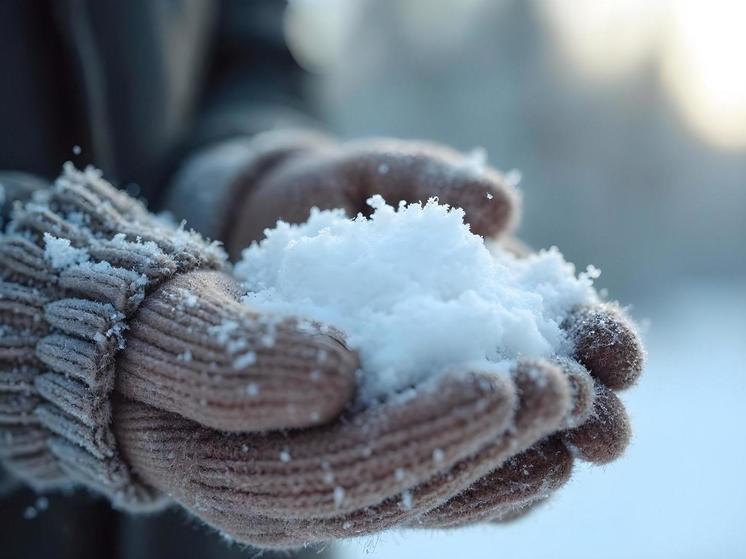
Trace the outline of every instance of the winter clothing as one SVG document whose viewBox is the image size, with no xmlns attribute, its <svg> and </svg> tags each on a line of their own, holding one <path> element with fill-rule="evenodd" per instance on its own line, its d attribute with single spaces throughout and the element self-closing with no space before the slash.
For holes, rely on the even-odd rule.
<svg viewBox="0 0 746 559">
<path fill-rule="evenodd" d="M 604 464 L 621 454 L 630 434 L 624 410 L 612 390 L 632 384 L 642 368 L 642 349 L 630 323 L 612 306 L 576 310 L 563 326 L 575 342 L 577 360 L 520 362 L 506 378 L 475 371 L 441 378 L 418 388 L 417 399 L 402 393 L 366 410 L 350 407 L 358 361 L 340 333 L 298 319 L 274 320 L 239 304 L 240 290 L 227 273 L 223 249 L 157 218 L 94 173 L 68 169 L 51 190 L 21 174 L 4 181 L 0 261 L 0 459 L 35 488 L 81 485 L 106 496 L 117 507 L 136 512 L 176 502 L 232 538 L 266 547 L 288 547 L 375 532 L 392 526 L 447 527 L 475 521 L 508 521 L 538 505 L 569 478 L 574 457 Z M 25 134 L 0 152 L 0 165 L 45 174 L 76 143 L 121 184 L 137 180 L 145 197 L 207 235 L 222 240 L 232 256 L 278 219 L 303 220 L 312 205 L 365 212 L 365 198 L 379 192 L 391 202 L 432 197 L 463 207 L 474 232 L 489 235 L 508 232 L 517 215 L 518 197 L 497 173 L 450 150 L 429 144 L 380 140 L 341 144 L 314 132 L 299 132 L 281 112 L 261 108 L 294 80 L 289 57 L 260 18 L 237 14 L 240 9 L 273 14 L 269 2 L 226 2 L 220 14 L 211 2 L 139 2 L 117 7 L 104 2 L 52 2 L 41 21 L 57 47 L 32 54 L 44 63 L 21 64 L 16 86 L 28 85 L 36 96 L 7 92 L 1 106 L 49 113 L 50 83 L 63 82 L 54 94 L 73 100 L 74 114 L 40 119 L 41 135 Z M 31 22 L 38 8 L 20 2 L 3 5 L 8 21 Z M 5 130 L 22 129 L 18 114 L 0 113 Z M 35 192 L 33 199 L 17 207 L 10 222 L 9 204 Z M 9 53 L 0 49 L 0 65 L 6 57 L 33 56 L 27 49 Z M 58 80 L 60 68 L 71 69 L 79 81 Z M 21 33 L 16 42 L 22 46 L 34 35 Z M 279 66 L 285 79 L 268 78 Z"/>
<path fill-rule="evenodd" d="M 586 459 L 604 462 L 619 455 L 629 436 L 624 412 L 608 389 L 597 387 L 584 367 L 575 362 L 521 362 L 508 379 L 479 371 L 432 380 L 419 387 L 417 396 L 399 395 L 366 409 L 348 409 L 340 420 L 332 422 L 351 398 L 358 361 L 338 333 L 298 320 L 263 317 L 237 302 L 241 291 L 224 271 L 224 253 L 197 235 L 162 223 L 127 196 L 114 190 L 94 171 L 79 172 L 69 166 L 53 187 L 16 210 L 0 243 L 3 339 L 1 346 L 5 446 L 1 449 L 7 465 L 37 487 L 50 487 L 73 481 L 106 494 L 117 506 L 135 511 L 159 506 L 167 496 L 235 539 L 268 547 L 291 547 L 398 526 L 444 526 L 511 515 L 532 505 L 568 478 L 570 447 Z M 596 377 L 621 387 L 635 380 L 642 354 L 629 327 L 608 308 L 575 312 L 566 326 Z M 538 478 L 518 491 L 506 480 L 505 461 L 511 458 Z M 597 336 L 599 326 L 617 336 Z"/>
<path fill-rule="evenodd" d="M 115 185 L 134 187 L 157 210 L 172 171 L 196 149 L 237 137 L 248 137 L 270 128 L 308 127 L 311 107 L 305 100 L 303 81 L 308 78 L 294 61 L 285 44 L 282 29 L 285 1 L 275 0 L 130 0 L 125 3 L 107 0 L 10 0 L 0 3 L 0 67 L 7 78 L 0 85 L 0 169 L 30 172 L 51 180 L 59 173 L 61 162 L 74 157 L 77 164 L 94 163 Z M 82 154 L 76 157 L 72 149 L 78 145 Z"/>
<path fill-rule="evenodd" d="M 472 231 L 483 236 L 504 235 L 512 229 L 519 214 L 520 199 L 516 190 L 507 184 L 499 173 L 489 167 L 476 165 L 461 153 L 446 147 L 425 142 L 376 139 L 340 143 L 320 134 L 286 130 L 265 132 L 248 141 L 240 140 L 209 149 L 189 160 L 177 174 L 167 200 L 167 207 L 189 223 L 198 223 L 203 233 L 222 239 L 231 257 L 237 257 L 242 249 L 262 237 L 265 228 L 274 226 L 278 218 L 292 223 L 305 221 L 313 205 L 322 209 L 344 208 L 350 216 L 370 211 L 365 201 L 374 194 L 381 194 L 389 203 L 423 201 L 436 195 L 441 202 L 464 208 Z M 205 196 L 205 184 L 225 184 L 230 186 L 212 196 Z"/>
<path fill-rule="evenodd" d="M 303 93 L 306 76 L 292 58 L 283 40 L 282 25 L 285 3 L 279 0 L 135 0 L 124 3 L 101 0 L 9 0 L 0 4 L 0 66 L 6 78 L 0 86 L 0 202 L 4 209 L 0 221 L 5 223 L 11 202 L 46 184 L 30 174 L 50 180 L 58 175 L 62 161 L 73 158 L 79 166 L 92 162 L 122 187 L 147 199 L 151 209 L 161 209 L 173 169 L 200 149 L 273 128 L 310 127 L 312 110 Z M 245 556 L 251 552 L 229 547 L 216 535 L 189 525 L 177 514 L 148 515 L 142 522 L 111 510 L 111 504 L 80 492 L 48 495 L 49 510 L 30 520 L 24 515 L 36 497 L 20 488 L 12 491 L 14 479 L 0 467 L 0 522 L 13 537 L 3 542 L 3 557 L 51 556 L 56 557 L 182 557 L 193 552 L 200 557 Z M 160 536 L 174 544 L 170 549 L 160 544 Z M 136 540 L 151 543 L 141 548 L 131 544 Z"/>
</svg>

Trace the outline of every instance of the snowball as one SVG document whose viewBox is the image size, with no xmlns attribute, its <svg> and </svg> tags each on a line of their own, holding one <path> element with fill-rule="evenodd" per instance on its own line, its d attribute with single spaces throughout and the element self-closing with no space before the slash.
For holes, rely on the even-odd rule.
<svg viewBox="0 0 746 559">
<path fill-rule="evenodd" d="M 234 272 L 246 285 L 245 305 L 271 313 L 298 316 L 331 324 L 347 334 L 347 344 L 359 352 L 363 367 L 359 397 L 366 402 L 403 389 L 449 370 L 506 370 L 517 358 L 567 355 L 573 350 L 560 325 L 572 307 L 598 300 L 592 284 L 598 272 L 595 268 L 576 276 L 575 270 L 555 247 L 520 260 L 500 248 L 491 248 L 464 223 L 464 210 L 443 205 L 432 199 L 424 205 L 400 203 L 395 209 L 377 195 L 367 201 L 374 211 L 370 217 L 347 218 L 342 210 L 312 211 L 308 221 L 297 226 L 278 221 L 276 228 L 267 230 L 265 239 L 246 248 Z"/>
</svg>

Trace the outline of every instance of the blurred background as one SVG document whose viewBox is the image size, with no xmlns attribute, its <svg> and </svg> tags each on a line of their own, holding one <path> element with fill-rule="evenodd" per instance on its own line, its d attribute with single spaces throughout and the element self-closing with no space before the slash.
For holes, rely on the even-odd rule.
<svg viewBox="0 0 746 559">
<path fill-rule="evenodd" d="M 245 62 L 242 39 L 248 34 L 250 66 L 271 67 L 261 88 L 217 88 L 216 99 L 229 105 L 296 79 L 284 49 L 275 61 L 276 23 L 282 18 L 285 37 L 295 59 L 310 73 L 305 92 L 328 128 L 343 138 L 386 136 L 442 142 L 483 157 L 518 183 L 525 201 L 520 236 L 536 249 L 556 245 L 580 270 L 592 263 L 604 272 L 597 284 L 625 305 L 642 326 L 650 361 L 640 384 L 623 394 L 636 433 L 625 457 L 606 467 L 577 466 L 572 481 L 542 508 L 517 523 L 439 532 L 410 530 L 345 541 L 331 547 L 338 557 L 355 559 L 396 558 L 729 558 L 746 557 L 746 446 L 746 112 L 746 2 L 737 0 L 290 0 L 283 17 L 283 2 L 271 0 L 142 0 L 132 3 L 70 0 L 35 2 L 0 2 L 0 65 L 7 75 L 0 112 L 6 135 L 0 151 L 0 167 L 54 176 L 61 156 L 80 155 L 67 136 L 82 137 L 82 159 L 89 157 L 133 194 L 155 197 L 156 176 L 170 170 L 169 151 L 190 124 L 183 119 L 202 92 L 191 88 L 198 69 L 194 62 L 206 47 L 208 8 L 225 7 L 214 48 L 236 57 L 213 59 L 215 78 L 233 77 L 234 62 Z M 66 505 L 67 496 L 46 498 L 18 490 L 12 504 L 1 503 L 0 559 L 21 532 L 35 543 L 53 545 L 55 530 L 67 538 L 65 519 L 85 530 L 85 547 L 71 536 L 70 557 L 108 546 L 118 538 L 99 526 L 116 528 L 127 556 L 159 555 L 160 546 L 206 556 L 184 531 L 165 532 L 164 526 L 201 525 L 176 513 L 162 525 L 148 517 L 117 517 L 106 502 Z M 84 107 L 94 116 L 111 116 L 112 145 L 81 133 L 85 123 L 75 119 Z M 93 75 L 94 89 L 112 104 L 110 114 L 76 89 L 81 75 Z M 250 558 L 257 553 L 218 542 L 220 551 Z M 104 56 L 107 81 L 99 79 L 94 55 Z M 72 50 L 60 30 L 79 40 Z"/>
<path fill-rule="evenodd" d="M 644 328 L 650 362 L 641 383 L 624 395 L 636 433 L 626 457 L 608 467 L 578 467 L 570 484 L 542 510 L 517 524 L 437 533 L 406 531 L 348 542 L 338 548 L 342 557 L 564 557 L 746 557 L 746 488 L 741 475 L 746 465 L 742 428 L 746 427 L 746 179 L 746 3 L 724 0 L 293 0 L 285 19 L 285 31 L 295 58 L 316 76 L 309 87 L 334 131 L 344 137 L 380 135 L 430 139 L 465 150 L 484 149 L 493 165 L 519 178 L 525 204 L 520 235 L 536 248 L 557 245 L 580 269 L 591 263 L 604 270 L 598 284 L 626 305 Z"/>
</svg>

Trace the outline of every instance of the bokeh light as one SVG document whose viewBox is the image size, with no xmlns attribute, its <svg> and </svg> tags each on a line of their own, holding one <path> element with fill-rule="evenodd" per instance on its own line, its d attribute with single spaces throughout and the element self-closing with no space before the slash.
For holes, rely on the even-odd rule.
<svg viewBox="0 0 746 559">
<path fill-rule="evenodd" d="M 746 50 L 746 33 L 743 26 L 746 21 L 746 3 L 727 0 L 682 0 L 673 4 L 669 32 L 663 45 L 662 64 L 664 83 L 688 124 L 706 139 L 724 147 L 733 148 L 746 147 L 746 66 L 743 61 Z"/>
</svg>

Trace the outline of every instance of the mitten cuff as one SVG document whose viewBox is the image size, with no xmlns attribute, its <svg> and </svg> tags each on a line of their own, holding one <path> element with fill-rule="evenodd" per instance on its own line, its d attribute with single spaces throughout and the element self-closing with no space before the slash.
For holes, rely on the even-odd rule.
<svg viewBox="0 0 746 559">
<path fill-rule="evenodd" d="M 79 171 L 69 164 L 51 190 L 35 196 L 33 201 L 15 208 L 13 217 L 0 240 L 0 427 L 0 456 L 9 468 L 34 486 L 56 486 L 77 482 L 107 495 L 115 505 L 132 510 L 153 508 L 161 499 L 155 490 L 138 481 L 120 457 L 111 426 L 111 395 L 114 385 L 117 352 L 125 347 L 128 322 L 148 293 L 177 274 L 199 269 L 221 269 L 226 261 L 223 251 L 195 234 L 174 227 L 149 214 L 142 205 L 111 187 L 94 169 Z"/>
<path fill-rule="evenodd" d="M 225 241 L 230 238 L 235 219 L 240 217 L 233 214 L 260 179 L 268 172 L 292 156 L 329 145 L 332 140 L 319 132 L 295 130 L 271 130 L 252 137 L 242 137 L 229 140 L 204 149 L 188 159 L 176 174 L 165 202 L 165 208 L 178 219 L 183 219 L 193 228 L 208 237 Z"/>
</svg>

